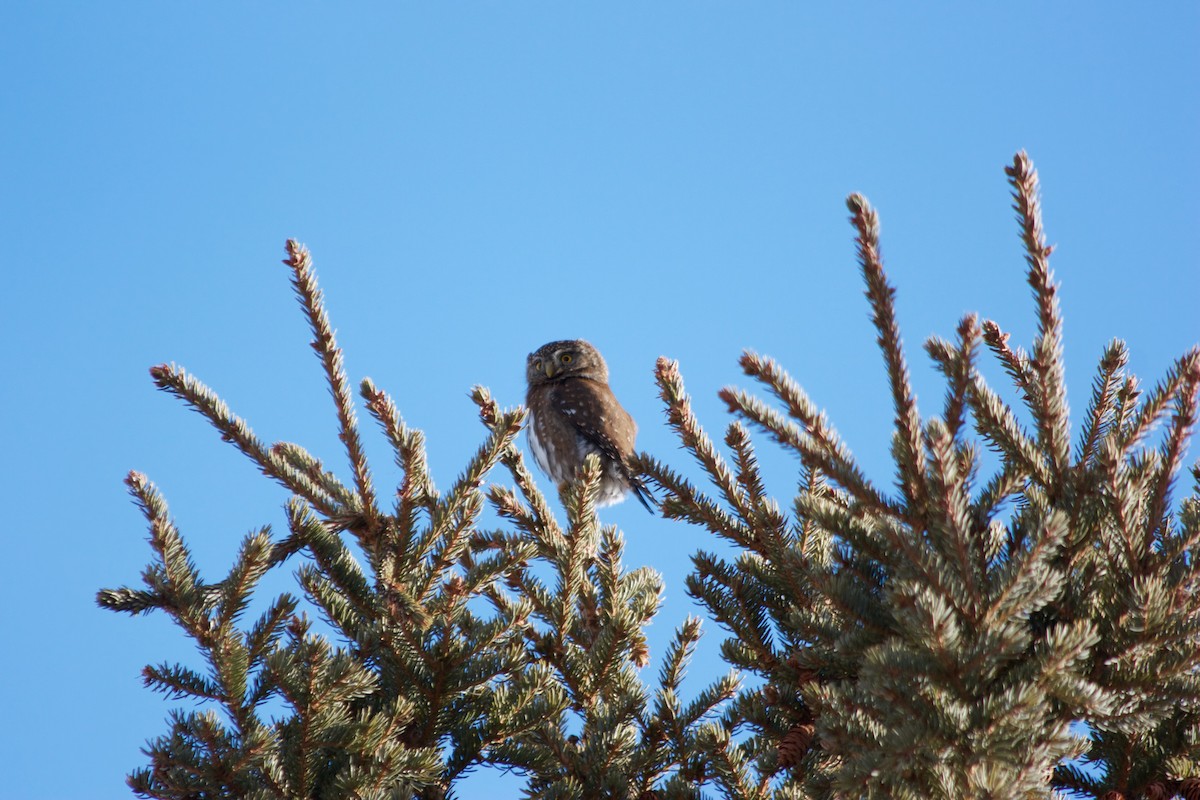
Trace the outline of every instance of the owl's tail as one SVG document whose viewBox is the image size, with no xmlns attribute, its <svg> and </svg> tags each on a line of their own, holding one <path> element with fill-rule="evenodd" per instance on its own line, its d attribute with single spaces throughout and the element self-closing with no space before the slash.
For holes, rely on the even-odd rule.
<svg viewBox="0 0 1200 800">
<path fill-rule="evenodd" d="M 658 502 L 645 483 L 640 477 L 633 475 L 629 475 L 629 484 L 631 489 L 641 504 L 645 507 L 647 511 L 653 514 L 658 506 Z"/>
</svg>

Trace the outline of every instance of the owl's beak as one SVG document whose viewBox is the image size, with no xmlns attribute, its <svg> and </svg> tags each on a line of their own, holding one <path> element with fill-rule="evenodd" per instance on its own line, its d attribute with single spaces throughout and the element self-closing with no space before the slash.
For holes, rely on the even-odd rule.
<svg viewBox="0 0 1200 800">
<path fill-rule="evenodd" d="M 546 359 L 543 364 L 543 370 L 547 378 L 552 378 L 554 374 L 556 365 L 553 359 Z"/>
</svg>

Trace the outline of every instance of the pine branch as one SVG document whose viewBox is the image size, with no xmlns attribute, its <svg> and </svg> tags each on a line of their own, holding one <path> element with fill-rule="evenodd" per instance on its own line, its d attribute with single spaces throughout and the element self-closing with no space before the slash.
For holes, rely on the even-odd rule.
<svg viewBox="0 0 1200 800">
<path fill-rule="evenodd" d="M 368 378 L 361 383 L 360 392 L 366 402 L 368 410 L 376 419 L 395 452 L 395 461 L 402 471 L 402 480 L 398 493 L 399 505 L 396 512 L 397 522 L 388 532 L 402 537 L 415 527 L 417 509 L 423 510 L 430 515 L 439 497 L 429 472 L 423 434 L 406 426 L 403 422 L 393 400 Z M 408 541 L 390 541 L 384 545 L 401 551 L 407 547 Z"/>
<path fill-rule="evenodd" d="M 246 636 L 246 644 L 251 666 L 257 666 L 284 632 L 285 625 L 293 618 L 297 605 L 297 599 L 287 594 L 283 594 L 276 598 L 251 629 Z"/>
<path fill-rule="evenodd" d="M 221 434 L 223 440 L 229 442 L 258 465 L 262 473 L 305 499 L 324 514 L 332 518 L 344 512 L 332 498 L 310 481 L 306 476 L 289 465 L 282 457 L 271 452 L 254 434 L 245 422 L 230 411 L 229 407 L 206 386 L 175 365 L 161 364 L 151 368 L 150 374 L 158 388 L 179 398 L 207 419 Z"/>
<path fill-rule="evenodd" d="M 1057 595 L 1065 582 L 1066 576 L 1057 570 L 1048 570 L 1069 531 L 1065 514 L 1052 512 L 1039 522 L 1039 527 L 1026 550 L 1008 555 L 1010 560 L 1003 564 L 995 582 L 1003 589 L 994 597 L 982 621 L 987 626 L 1001 626 L 1019 615 L 1043 606 Z"/>
<path fill-rule="evenodd" d="M 1099 444 L 1111 428 L 1116 411 L 1118 386 L 1128 362 L 1128 352 L 1124 342 L 1114 339 L 1107 347 L 1101 359 L 1097 375 L 1093 382 L 1093 394 L 1085 416 L 1087 422 L 1081 436 L 1077 454 L 1077 463 L 1086 465 L 1090 463 L 1095 456 Z"/>
<path fill-rule="evenodd" d="M 271 446 L 271 453 L 278 456 L 296 471 L 305 477 L 345 509 L 338 517 L 342 519 L 356 519 L 361 512 L 361 500 L 353 492 L 343 485 L 333 473 L 325 470 L 321 461 L 296 444 L 285 442 L 278 442 Z"/>
<path fill-rule="evenodd" d="M 1198 399 L 1197 394 L 1200 389 L 1200 350 L 1194 350 L 1185 357 L 1180 386 L 1175 396 L 1175 412 L 1162 449 L 1162 465 L 1149 502 L 1147 534 L 1152 539 L 1157 537 L 1163 532 L 1165 525 L 1164 519 L 1175 477 L 1181 468 L 1186 446 L 1196 425 Z"/>
<path fill-rule="evenodd" d="M 758 549 L 777 551 L 784 546 L 784 541 L 788 534 L 789 521 L 774 501 L 768 498 L 752 443 L 747 430 L 740 423 L 734 422 L 729 425 L 725 439 L 726 445 L 733 451 L 736 468 L 737 483 L 745 492 L 747 509 L 750 513 L 750 517 L 766 535 L 759 538 L 760 542 Z"/>
<path fill-rule="evenodd" d="M 656 365 L 656 381 L 660 390 L 660 395 L 666 404 L 668 425 L 677 431 L 683 445 L 696 459 L 719 489 L 726 503 L 740 516 L 745 517 L 751 513 L 744 489 L 739 487 L 734 475 L 709 438 L 698 423 L 691 408 L 691 400 L 684 387 L 676 362 L 660 358 Z"/>
<path fill-rule="evenodd" d="M 998 324 L 991 320 L 985 320 L 982 327 L 983 340 L 996 357 L 1029 406 L 1035 405 L 1035 397 L 1037 390 L 1037 380 L 1028 354 L 1020 347 L 1014 349 L 1009 346 L 1010 334 L 1001 330 Z"/>
<path fill-rule="evenodd" d="M 293 240 L 288 240 L 285 246 L 289 257 L 283 261 L 292 271 L 292 282 L 295 293 L 306 313 L 314 336 L 312 347 L 322 362 L 335 404 L 339 426 L 339 437 L 345 445 L 353 473 L 359 502 L 366 517 L 368 530 L 373 530 L 378 523 L 379 514 L 369 471 L 358 430 L 349 383 L 344 371 L 342 350 L 337 346 L 334 332 L 324 306 L 324 300 L 311 265 L 311 258 L 308 249 Z"/>
<path fill-rule="evenodd" d="M 229 628 L 245 608 L 250 596 L 258 582 L 271 566 L 272 544 L 270 538 L 270 527 L 265 527 L 257 533 L 247 536 L 243 541 L 242 546 L 234 565 L 226 579 L 220 585 L 220 600 L 217 608 L 216 625 L 220 628 Z"/>
<path fill-rule="evenodd" d="M 731 515 L 716 501 L 699 491 L 695 486 L 661 462 L 643 454 L 638 456 L 636 461 L 637 469 L 665 491 L 666 495 L 660 505 L 664 518 L 685 520 L 703 526 L 711 532 L 735 542 L 744 547 L 753 547 L 752 532 L 746 525 Z"/>
<path fill-rule="evenodd" d="M 976 431 L 999 453 L 1004 457 L 1006 464 L 1035 480 L 1041 486 L 1049 486 L 1054 478 L 1043 451 L 1023 429 L 1012 411 L 986 383 L 981 376 L 976 375 L 972 383 L 969 399 Z"/>
<path fill-rule="evenodd" d="M 921 434 L 922 426 L 901 342 L 894 306 L 895 290 L 887 281 L 879 250 L 879 224 L 877 214 L 862 195 L 854 194 L 846 200 L 857 232 L 858 257 L 862 274 L 867 287 L 866 293 L 873 310 L 873 322 L 878 333 L 878 341 L 885 360 L 895 411 L 898 447 L 897 460 L 898 476 L 910 514 L 914 513 L 923 501 L 921 478 L 925 456 Z"/>
<path fill-rule="evenodd" d="M 195 566 L 178 530 L 170 519 L 167 506 L 156 486 L 140 473 L 130 471 L 125 482 L 150 526 L 150 543 L 158 558 L 160 564 L 146 572 L 145 577 L 151 594 L 162 599 L 162 603 L 171 613 L 180 617 L 196 635 L 205 635 L 208 631 L 208 621 L 203 612 L 208 606 L 206 595 Z"/>
<path fill-rule="evenodd" d="M 144 684 L 147 688 L 163 693 L 176 700 L 192 697 L 219 701 L 223 696 L 220 688 L 213 681 L 186 667 L 164 663 L 158 666 L 146 666 L 142 672 Z"/>
<path fill-rule="evenodd" d="M 801 423 L 801 430 L 751 396 L 728 388 L 721 391 L 720 395 L 732 412 L 741 414 L 775 437 L 777 441 L 797 451 L 807 468 L 820 470 L 827 477 L 835 481 L 866 507 L 885 513 L 895 513 L 899 509 L 873 487 L 855 463 L 851 454 L 825 416 L 790 377 L 772 360 L 747 351 L 739 360 L 744 372 L 766 384 L 775 396 L 786 405 L 789 416 Z"/>
<path fill-rule="evenodd" d="M 966 603 L 957 603 L 966 617 L 976 618 L 983 604 L 987 583 L 987 560 L 982 537 L 977 535 L 976 518 L 971 512 L 965 477 L 960 471 L 958 455 L 951 433 L 936 419 L 929 427 L 927 438 L 929 446 L 929 483 L 927 500 L 931 519 L 940 534 L 930 542 L 947 557 L 961 591 L 955 593 L 955 600 L 966 599 Z M 944 542 L 949 546 L 940 546 Z"/>
<path fill-rule="evenodd" d="M 97 604 L 101 607 L 114 611 L 124 612 L 132 614 L 143 614 L 163 607 L 166 602 L 165 598 L 154 592 L 126 588 L 126 586 L 118 589 L 100 589 L 97 594 Z"/>
<path fill-rule="evenodd" d="M 367 620 L 375 614 L 375 595 L 362 568 L 339 537 L 329 530 L 327 523 L 320 521 L 302 501 L 293 499 L 288 502 L 286 509 L 289 527 L 293 536 L 307 548 L 324 575 L 335 584 L 342 595 Z"/>
<path fill-rule="evenodd" d="M 1033 290 L 1038 309 L 1039 335 L 1034 344 L 1031 365 L 1038 378 L 1039 392 L 1031 405 L 1047 455 L 1055 472 L 1060 475 L 1069 465 L 1069 423 L 1063 362 L 1062 321 L 1056 286 L 1048 262 L 1053 247 L 1046 245 L 1041 218 L 1038 176 L 1028 156 L 1021 151 L 1014 158 L 1012 166 L 1005 169 L 1013 189 L 1014 208 L 1017 213 L 1029 268 L 1028 281 Z"/>
<path fill-rule="evenodd" d="M 483 387 L 476 387 L 472 396 L 480 407 L 481 418 L 488 427 L 490 435 L 444 498 L 433 506 L 428 529 L 418 537 L 414 546 L 414 558 L 431 558 L 425 579 L 417 583 L 415 594 L 419 597 L 426 597 L 434 582 L 442 577 L 445 571 L 465 553 L 470 545 L 473 528 L 483 507 L 484 497 L 481 488 L 484 477 L 498 464 L 505 453 L 511 449 L 524 419 L 524 411 L 520 409 L 500 412 Z"/>
<path fill-rule="evenodd" d="M 935 336 L 930 338 L 925 345 L 926 351 L 945 377 L 948 385 L 944 403 L 943 420 L 952 439 L 957 441 L 966 422 L 968 396 L 975 367 L 976 353 L 981 333 L 977 315 L 967 313 L 960 322 L 957 331 L 959 337 L 957 347 Z"/>
</svg>

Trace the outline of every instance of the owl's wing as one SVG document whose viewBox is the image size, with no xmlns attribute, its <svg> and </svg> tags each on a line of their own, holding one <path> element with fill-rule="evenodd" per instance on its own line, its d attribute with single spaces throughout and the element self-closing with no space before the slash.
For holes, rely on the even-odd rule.
<svg viewBox="0 0 1200 800">
<path fill-rule="evenodd" d="M 553 401 L 558 410 L 583 438 L 595 446 L 607 457 L 621 464 L 633 450 L 636 427 L 632 419 L 620 405 L 608 386 L 589 379 L 564 381 L 553 395 Z"/>
<path fill-rule="evenodd" d="M 608 385 L 591 380 L 568 380 L 559 386 L 553 401 L 565 419 L 570 421 L 577 433 L 615 463 L 626 481 L 644 507 L 652 511 L 647 498 L 654 499 L 643 481 L 630 470 L 627 459 L 633 454 L 637 425 L 617 400 Z"/>
</svg>

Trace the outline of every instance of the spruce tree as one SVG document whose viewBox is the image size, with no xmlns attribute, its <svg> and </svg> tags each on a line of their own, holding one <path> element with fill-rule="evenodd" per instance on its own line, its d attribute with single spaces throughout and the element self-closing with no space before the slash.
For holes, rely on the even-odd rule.
<svg viewBox="0 0 1200 800">
<path fill-rule="evenodd" d="M 349 471 L 345 482 L 298 444 L 265 444 L 207 387 L 175 365 L 152 368 L 154 384 L 197 410 L 265 474 L 291 491 L 284 536 L 265 528 L 246 537 L 227 576 L 209 583 L 200 576 L 162 498 L 148 478 L 132 472 L 126 483 L 148 522 L 154 559 L 143 573 L 144 587 L 100 591 L 101 606 L 130 613 L 165 611 L 197 644 L 204 667 L 164 663 L 144 669 L 145 685 L 200 707 L 171 713 L 168 732 L 147 743 L 149 763 L 128 778 L 139 796 L 162 798 L 444 798 L 471 769 L 485 764 L 521 773 L 530 798 L 888 798 L 1032 798 L 1066 791 L 1107 800 L 1200 796 L 1200 592 L 1200 468 L 1192 467 L 1192 494 L 1176 498 L 1200 392 L 1200 350 L 1191 350 L 1149 391 L 1128 372 L 1128 348 L 1116 340 L 1103 353 L 1088 406 L 1075 437 L 1067 406 L 1061 313 L 1040 218 L 1036 172 L 1024 153 L 1008 169 L 1039 327 L 1029 351 L 1013 345 L 999 324 L 967 315 L 951 341 L 933 337 L 924 348 L 947 383 L 939 415 L 920 415 L 896 319 L 895 292 L 882 267 L 877 214 L 860 195 L 847 200 L 894 411 L 894 486 L 885 490 L 864 473 L 827 418 L 776 361 L 747 351 L 740 365 L 773 399 L 730 387 L 720 393 L 735 417 L 718 448 L 694 415 L 677 363 L 660 358 L 655 372 L 669 423 L 697 464 L 703 487 L 676 467 L 643 454 L 639 469 L 662 490 L 664 516 L 701 526 L 732 546 L 733 556 L 697 552 L 686 590 L 726 632 L 720 653 L 735 671 L 685 701 L 679 686 L 700 634 L 700 619 L 683 620 L 652 681 L 642 677 L 651 660 L 644 632 L 661 604 L 662 579 L 652 567 L 625 568 L 621 532 L 600 524 L 594 507 L 600 466 L 593 458 L 561 495 L 566 522 L 558 520 L 515 445 L 525 411 L 501 409 L 484 388 L 475 388 L 485 442 L 446 492 L 434 488 L 421 433 L 406 426 L 390 397 L 367 379 L 359 388 L 364 405 L 393 449 L 402 477 L 391 505 L 381 504 L 365 457 L 351 391 L 306 249 L 290 241 L 286 261 L 332 395 Z M 799 459 L 798 493 L 785 504 L 767 496 L 751 432 L 764 434 Z M 299 594 L 266 599 L 256 620 L 243 619 L 263 574 L 295 563 Z M 985 348 L 1012 382 L 1020 403 L 1008 405 L 978 369 Z M 985 446 L 1000 466 L 983 476 Z"/>
<path fill-rule="evenodd" d="M 139 796 L 159 798 L 444 798 L 471 768 L 488 763 L 526 772 L 532 797 L 696 797 L 694 740 L 715 706 L 733 696 L 736 681 L 727 677 L 684 706 L 678 688 L 699 633 L 699 621 L 687 620 L 664 659 L 658 689 L 651 699 L 636 674 L 650 659 L 643 630 L 661 605 L 662 580 L 653 569 L 623 570 L 620 533 L 600 526 L 594 510 L 600 466 L 590 463 L 580 483 L 563 495 L 570 522 L 565 530 L 554 517 L 514 442 L 525 416 L 523 409 L 501 410 L 483 387 L 472 392 L 487 433 L 484 443 L 447 493 L 437 491 L 427 465 L 423 434 L 406 426 L 390 396 L 365 379 L 359 393 L 394 451 L 402 478 L 389 511 L 381 507 L 366 460 L 347 377 L 306 249 L 289 240 L 287 264 L 329 386 L 352 479 L 346 484 L 298 444 L 267 445 L 208 388 L 176 365 L 152 367 L 154 384 L 199 412 L 231 443 L 294 495 L 286 507 L 288 535 L 276 538 L 267 527 L 247 537 L 227 577 L 208 583 L 199 574 L 160 494 L 145 476 L 131 472 L 126 482 L 149 524 L 154 560 L 143 572 L 144 587 L 100 591 L 100 606 L 132 614 L 163 610 L 195 641 L 206 666 L 200 671 L 178 663 L 145 667 L 145 685 L 178 700 L 199 700 L 202 710 L 172 712 L 169 732 L 148 743 L 150 766 L 131 773 L 128 783 Z M 297 597 L 281 595 L 250 625 L 241 620 L 262 575 L 299 556 L 304 560 L 294 572 L 306 605 L 328 624 L 336 640 L 315 632 Z M 481 522 L 488 498 L 500 516 L 515 523 L 510 531 L 488 529 Z M 520 493 L 485 482 L 498 464 L 508 468 Z M 262 706 L 280 700 L 288 711 L 279 719 L 263 718 Z"/>
<path fill-rule="evenodd" d="M 1076 446 L 1072 449 L 1062 349 L 1062 319 L 1040 218 L 1036 171 L 1023 152 L 1007 168 L 1037 312 L 1038 334 L 1029 352 L 1012 346 L 999 324 L 965 316 L 953 341 L 932 338 L 925 349 L 948 383 L 940 415 L 924 418 L 918 410 L 896 320 L 894 292 L 882 268 L 877 215 L 860 195 L 848 198 L 860 265 L 887 374 L 894 415 L 895 492 L 882 490 L 865 475 L 826 417 L 776 361 L 747 351 L 740 366 L 775 398 L 771 403 L 736 387 L 720 392 L 736 420 L 724 436 L 731 456 L 723 456 L 694 416 L 676 363 L 660 358 L 657 375 L 669 422 L 704 471 L 714 492 L 703 491 L 661 462 L 644 458 L 643 469 L 665 490 L 664 515 L 704 527 L 737 546 L 736 559 L 698 553 L 689 592 L 730 632 L 721 652 L 733 666 L 762 677 L 761 686 L 741 692 L 725 717 L 744 768 L 717 772 L 721 790 L 729 797 L 1028 798 L 1069 790 L 1107 799 L 1200 797 L 1200 693 L 1198 683 L 1200 616 L 1200 501 L 1194 493 L 1176 504 L 1173 494 L 1197 411 L 1200 351 L 1192 349 L 1147 393 L 1127 371 L 1127 346 L 1116 340 L 1104 352 Z M 799 457 L 799 489 L 787 512 L 765 493 L 746 422 Z M 976 366 L 982 346 L 990 350 L 1014 384 L 1023 408 L 1008 406 Z M 981 477 L 980 446 L 1000 457 L 996 473 Z"/>
</svg>

